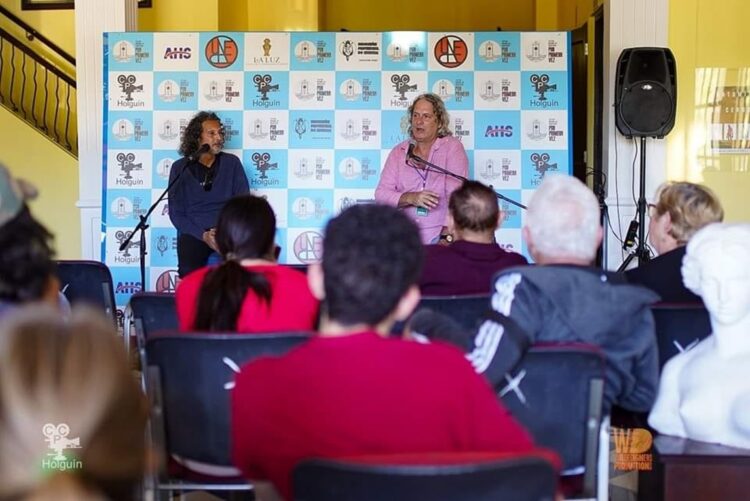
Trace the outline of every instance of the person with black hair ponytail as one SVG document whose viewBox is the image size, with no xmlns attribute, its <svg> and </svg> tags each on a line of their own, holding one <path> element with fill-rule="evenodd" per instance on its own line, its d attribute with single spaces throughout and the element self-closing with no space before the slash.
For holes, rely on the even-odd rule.
<svg viewBox="0 0 750 501">
<path fill-rule="evenodd" d="M 230 199 L 220 212 L 216 230 L 216 244 L 223 261 L 220 265 L 201 268 L 181 280 L 176 290 L 176 304 L 180 331 L 263 332 L 291 330 L 311 330 L 315 328 L 319 303 L 311 294 L 304 274 L 292 268 L 277 265 L 275 255 L 276 217 L 266 199 L 246 193 Z"/>
</svg>

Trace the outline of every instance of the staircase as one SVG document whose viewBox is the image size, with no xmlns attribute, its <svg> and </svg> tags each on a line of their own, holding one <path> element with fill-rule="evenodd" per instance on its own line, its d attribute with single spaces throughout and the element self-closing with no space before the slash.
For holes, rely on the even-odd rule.
<svg viewBox="0 0 750 501">
<path fill-rule="evenodd" d="M 77 130 L 77 98 L 75 74 L 75 59 L 4 7 L 0 6 L 0 104 L 43 134 L 49 139 L 74 157 L 78 157 Z"/>
</svg>

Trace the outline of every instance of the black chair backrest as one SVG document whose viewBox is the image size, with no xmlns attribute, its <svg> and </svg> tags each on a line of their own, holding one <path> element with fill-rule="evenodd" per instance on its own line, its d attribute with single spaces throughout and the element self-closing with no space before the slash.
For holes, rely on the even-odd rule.
<svg viewBox="0 0 750 501">
<path fill-rule="evenodd" d="M 416 310 L 423 308 L 428 308 L 434 311 L 442 313 L 448 316 L 467 329 L 474 329 L 482 318 L 484 313 L 490 308 L 490 296 L 486 294 L 480 295 L 438 296 L 426 296 L 422 297 Z"/>
<path fill-rule="evenodd" d="M 711 334 L 710 318 L 708 312 L 702 304 L 693 304 L 657 303 L 651 307 L 654 316 L 656 336 L 659 354 L 659 365 L 661 369 L 669 359 L 685 350 L 692 348 L 697 343 Z"/>
<path fill-rule="evenodd" d="M 412 501 L 416 500 L 447 501 L 465 500 L 480 501 L 512 500 L 517 501 L 553 501 L 555 494 L 557 475 L 551 463 L 540 456 L 521 455 L 500 460 L 432 464 L 428 461 L 415 464 L 365 463 L 346 461 L 316 459 L 304 461 L 293 471 L 294 497 L 295 501 Z"/>
<path fill-rule="evenodd" d="M 72 305 L 86 303 L 102 309 L 111 319 L 116 319 L 117 314 L 116 310 L 112 275 L 108 267 L 99 261 L 73 260 L 61 260 L 57 262 L 58 274 L 61 284 L 61 291 Z"/>
<path fill-rule="evenodd" d="M 436 296 L 423 296 L 414 312 L 415 313 L 421 309 L 427 309 L 444 314 L 454 320 L 461 326 L 468 330 L 472 330 L 477 327 L 484 314 L 490 307 L 490 296 L 485 294 L 477 295 L 470 295 Z M 391 330 L 392 334 L 401 334 L 404 328 L 405 322 L 397 322 Z"/>
<path fill-rule="evenodd" d="M 563 473 L 583 473 L 586 489 L 595 489 L 596 465 L 599 431 L 602 419 L 603 387 L 605 360 L 603 356 L 595 347 L 579 344 L 563 345 L 535 345 L 527 352 L 518 368 L 510 375 L 506 375 L 506 385 L 500 389 L 499 394 L 505 406 L 532 435 L 536 444 L 553 450 L 559 454 L 563 464 Z"/>
<path fill-rule="evenodd" d="M 144 339 L 155 332 L 163 330 L 177 330 L 178 324 L 174 294 L 147 292 L 139 292 L 130 297 L 129 304 L 132 314 L 132 320 L 138 337 Z"/>
<path fill-rule="evenodd" d="M 223 333 L 157 333 L 147 339 L 145 352 L 149 373 L 147 380 L 149 396 L 160 395 L 161 401 L 152 402 L 152 415 L 160 410 L 162 414 L 167 452 L 188 459 L 221 466 L 231 466 L 230 453 L 230 391 L 234 384 L 234 376 L 245 363 L 263 355 L 278 355 L 307 340 L 310 333 L 248 334 Z"/>
</svg>

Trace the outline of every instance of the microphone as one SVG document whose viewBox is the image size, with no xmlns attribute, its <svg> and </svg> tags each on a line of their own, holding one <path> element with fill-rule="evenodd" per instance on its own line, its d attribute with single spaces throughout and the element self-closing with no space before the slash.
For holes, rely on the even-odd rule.
<svg viewBox="0 0 750 501">
<path fill-rule="evenodd" d="M 631 220 L 626 236 L 623 242 L 623 250 L 627 250 L 635 244 L 636 233 L 639 227 L 639 222 L 636 220 Z"/>
<path fill-rule="evenodd" d="M 206 143 L 205 143 L 194 153 L 188 157 L 189 161 L 192 162 L 197 162 L 201 155 L 209 151 L 210 149 L 210 145 Z"/>
<path fill-rule="evenodd" d="M 411 159 L 414 157 L 414 153 L 413 152 L 415 147 L 415 143 L 412 139 L 409 144 L 406 156 L 406 160 Z"/>
<path fill-rule="evenodd" d="M 212 169 L 209 169 L 205 176 L 204 181 L 200 183 L 204 190 L 204 191 L 208 192 L 212 190 L 212 188 L 214 177 L 213 173 L 214 169 L 215 168 L 210 168 Z"/>
</svg>

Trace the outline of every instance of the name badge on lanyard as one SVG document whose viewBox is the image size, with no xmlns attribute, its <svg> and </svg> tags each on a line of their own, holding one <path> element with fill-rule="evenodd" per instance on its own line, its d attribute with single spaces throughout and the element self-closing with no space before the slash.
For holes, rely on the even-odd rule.
<svg viewBox="0 0 750 501">
<path fill-rule="evenodd" d="M 425 174 L 420 173 L 418 169 L 416 171 L 422 180 L 423 181 L 422 186 L 422 191 L 426 190 L 426 183 L 429 172 L 425 170 Z M 416 215 L 422 217 L 426 217 L 429 213 L 429 209 L 422 207 L 417 207 L 416 211 Z"/>
</svg>

